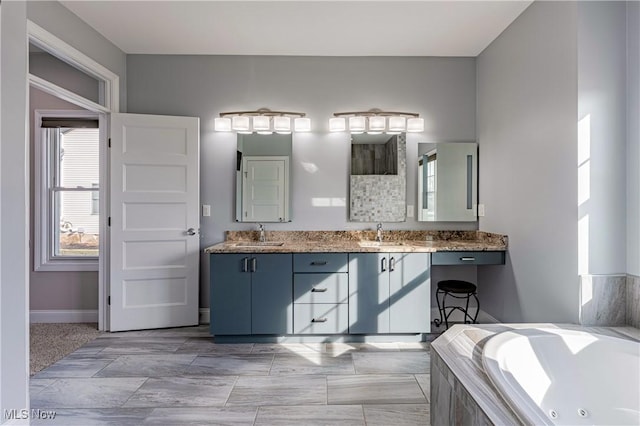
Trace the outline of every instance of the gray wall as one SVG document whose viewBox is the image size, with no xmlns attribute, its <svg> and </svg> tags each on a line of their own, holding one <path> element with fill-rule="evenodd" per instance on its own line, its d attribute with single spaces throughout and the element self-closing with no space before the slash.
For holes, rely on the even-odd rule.
<svg viewBox="0 0 640 426">
<path fill-rule="evenodd" d="M 328 230 L 372 228 L 373 224 L 348 222 L 348 206 L 350 142 L 347 133 L 328 134 L 328 120 L 334 112 L 375 108 L 419 112 L 425 119 L 425 133 L 407 135 L 407 159 L 415 159 L 416 167 L 407 168 L 407 202 L 415 207 L 417 196 L 417 142 L 475 140 L 475 58 L 366 58 L 296 57 L 181 56 L 130 55 L 127 59 L 127 78 L 128 112 L 196 116 L 201 117 L 201 203 L 212 205 L 212 216 L 201 220 L 202 248 L 223 240 L 224 230 L 254 229 L 255 225 L 234 222 L 236 134 L 214 132 L 213 121 L 220 112 L 264 107 L 305 112 L 312 120 L 313 132 L 306 134 L 302 133 L 293 135 L 293 209 L 292 222 L 285 224 L 267 224 L 267 230 Z M 476 223 L 450 223 L 424 224 L 410 218 L 404 223 L 387 224 L 386 229 L 476 229 Z M 208 299 L 208 258 L 203 255 L 201 265 L 201 305 L 206 306 Z M 326 204 L 327 199 L 332 207 L 318 207 L 313 204 Z"/>
<path fill-rule="evenodd" d="M 118 48 L 87 24 L 59 3 L 55 1 L 28 1 L 27 6 L 27 18 L 93 59 L 116 74 L 120 77 L 120 111 L 125 113 L 127 104 L 126 93 L 126 55 Z"/>
<path fill-rule="evenodd" d="M 99 96 L 100 92 L 98 80 L 58 59 L 52 55 L 46 52 L 29 53 L 29 72 L 60 86 L 68 89 L 79 95 L 96 103 L 99 103 Z M 71 87 L 67 87 L 70 81 L 72 83 Z"/>
<path fill-rule="evenodd" d="M 36 1 L 27 3 L 27 15 L 29 19 L 120 76 L 120 111 L 126 111 L 126 55 L 101 35 L 57 2 L 44 2 Z M 90 310 L 98 308 L 97 272 L 33 272 L 33 252 L 30 256 L 30 310 Z M 35 54 L 36 60 L 29 65 L 35 73 L 81 95 L 90 95 L 93 91 L 90 79 L 67 66 L 61 65 L 40 54 Z M 33 109 L 78 109 L 73 105 L 57 99 L 38 90 L 30 90 L 30 117 L 29 130 L 33 129 Z M 31 188 L 31 200 L 33 200 L 33 182 Z M 31 148 L 33 152 L 33 137 L 31 137 Z M 33 210 L 31 216 L 31 226 L 33 226 Z M 30 177 L 33 181 L 33 169 Z"/>
<path fill-rule="evenodd" d="M 0 14 L 0 117 L 0 231 L 0 411 L 3 415 L 8 409 L 29 409 L 28 385 L 29 355 L 28 326 L 28 298 L 29 290 L 26 285 L 28 265 L 28 191 L 26 132 L 27 85 L 26 76 L 27 68 L 26 7 L 24 2 L 2 2 Z M 4 415 L 0 421 L 5 422 Z"/>
<path fill-rule="evenodd" d="M 640 2 L 630 0 L 627 5 L 627 135 L 627 273 L 640 277 L 640 118 Z"/>
<path fill-rule="evenodd" d="M 479 198 L 486 206 L 486 216 L 480 219 L 480 229 L 509 235 L 509 250 L 505 267 L 478 267 L 479 290 L 484 310 L 503 322 L 541 321 L 578 322 L 577 232 L 577 106 L 577 14 L 575 2 L 533 2 L 477 59 L 477 136 L 479 144 Z"/>
<path fill-rule="evenodd" d="M 580 192 L 580 184 L 588 185 L 588 191 L 582 198 L 578 213 L 580 220 L 588 221 L 588 232 L 579 230 L 578 243 L 581 250 L 588 251 L 588 261 L 579 262 L 579 274 L 618 274 L 626 272 L 626 110 L 626 2 L 578 2 L 578 121 L 586 120 L 590 124 L 586 141 L 578 141 L 578 145 L 591 145 L 587 150 L 591 155 L 579 154 L 578 162 L 585 172 L 582 176 L 588 175 L 589 182 L 578 183 Z M 573 174 L 574 179 L 578 170 L 574 169 Z"/>
</svg>

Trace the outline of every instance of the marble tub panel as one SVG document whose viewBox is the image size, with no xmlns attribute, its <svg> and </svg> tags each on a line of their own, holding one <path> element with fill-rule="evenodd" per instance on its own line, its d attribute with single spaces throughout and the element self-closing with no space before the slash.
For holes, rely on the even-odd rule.
<svg viewBox="0 0 640 426">
<path fill-rule="evenodd" d="M 581 324 L 585 326 L 620 326 L 625 324 L 626 316 L 626 276 L 620 275 L 581 275 L 580 280 L 581 315 Z"/>
<path fill-rule="evenodd" d="M 452 417 L 452 411 L 454 400 L 453 386 L 447 379 L 439 367 L 434 364 L 439 356 L 432 356 L 432 360 L 430 376 L 430 421 L 432 425 L 447 425 L 452 424 L 450 420 Z"/>
<path fill-rule="evenodd" d="M 640 328 L 640 277 L 632 275 L 627 275 L 626 280 L 626 311 L 625 324 L 636 328 Z"/>
</svg>

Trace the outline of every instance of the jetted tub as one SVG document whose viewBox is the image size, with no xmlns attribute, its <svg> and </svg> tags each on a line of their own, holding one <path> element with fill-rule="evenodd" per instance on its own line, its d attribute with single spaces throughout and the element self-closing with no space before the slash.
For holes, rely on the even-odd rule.
<svg viewBox="0 0 640 426">
<path fill-rule="evenodd" d="M 574 330 L 543 328 L 532 328 L 503 332 L 490 338 L 483 349 L 482 359 L 485 371 L 496 388 L 513 411 L 525 425 L 640 425 L 640 342 Z"/>
</svg>

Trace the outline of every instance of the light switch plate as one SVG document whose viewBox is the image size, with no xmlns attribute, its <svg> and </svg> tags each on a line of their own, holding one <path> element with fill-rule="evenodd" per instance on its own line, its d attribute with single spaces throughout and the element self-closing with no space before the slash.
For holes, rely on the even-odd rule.
<svg viewBox="0 0 640 426">
<path fill-rule="evenodd" d="M 211 206 L 209 205 L 202 205 L 202 216 L 209 217 L 211 214 Z"/>
<path fill-rule="evenodd" d="M 414 216 L 414 206 L 412 205 L 407 205 L 407 217 L 409 218 L 413 218 Z"/>
<path fill-rule="evenodd" d="M 478 204 L 478 216 L 480 217 L 484 217 L 485 215 L 485 205 L 483 204 Z"/>
</svg>

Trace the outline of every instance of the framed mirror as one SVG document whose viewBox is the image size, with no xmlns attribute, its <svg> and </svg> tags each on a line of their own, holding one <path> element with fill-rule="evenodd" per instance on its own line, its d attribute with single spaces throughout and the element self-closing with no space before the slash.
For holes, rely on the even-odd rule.
<svg viewBox="0 0 640 426">
<path fill-rule="evenodd" d="M 404 134 L 393 135 L 389 134 L 353 134 L 351 138 L 350 202 L 349 220 L 361 222 L 401 222 L 406 220 L 406 139 Z"/>
<path fill-rule="evenodd" d="M 237 134 L 236 186 L 236 222 L 291 222 L 291 175 L 292 135 L 276 134 L 263 135 L 257 134 Z"/>
<path fill-rule="evenodd" d="M 418 143 L 418 221 L 464 221 L 471 222 L 477 220 L 477 179 L 478 175 L 477 166 L 478 148 L 476 142 L 461 142 L 457 143 Z"/>
</svg>

